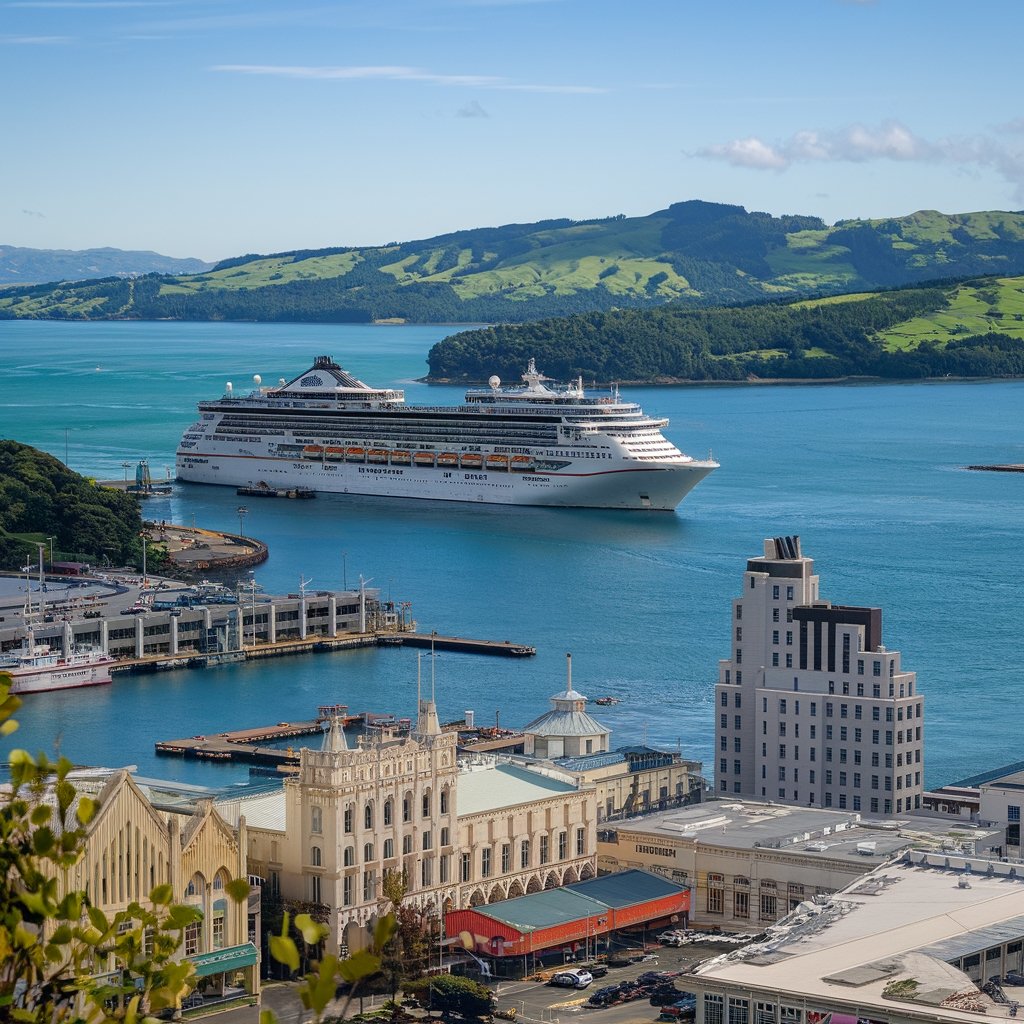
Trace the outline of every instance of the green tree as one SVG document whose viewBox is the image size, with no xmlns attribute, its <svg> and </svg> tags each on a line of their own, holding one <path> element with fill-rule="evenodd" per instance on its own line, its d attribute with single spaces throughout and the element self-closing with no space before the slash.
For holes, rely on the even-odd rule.
<svg viewBox="0 0 1024 1024">
<path fill-rule="evenodd" d="M 446 1013 L 456 1013 L 469 1018 L 478 1018 L 491 1014 L 493 1006 L 493 997 L 491 991 L 485 985 L 467 978 L 446 974 L 421 978 L 405 986 L 406 992 L 414 996 L 420 1004 L 441 1010 Z"/>
</svg>

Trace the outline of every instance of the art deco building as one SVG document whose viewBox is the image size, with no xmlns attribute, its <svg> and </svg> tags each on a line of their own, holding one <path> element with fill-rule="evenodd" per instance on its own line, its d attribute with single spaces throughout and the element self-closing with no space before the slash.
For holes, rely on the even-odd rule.
<svg viewBox="0 0 1024 1024">
<path fill-rule="evenodd" d="M 918 693 L 914 673 L 902 671 L 899 654 L 882 645 L 882 610 L 835 605 L 819 599 L 819 580 L 811 560 L 802 555 L 798 536 L 766 539 L 763 556 L 748 560 L 742 594 L 733 601 L 731 658 L 721 661 L 716 689 L 716 793 L 888 815 L 903 814 L 921 807 L 923 788 L 923 697 Z"/>
</svg>

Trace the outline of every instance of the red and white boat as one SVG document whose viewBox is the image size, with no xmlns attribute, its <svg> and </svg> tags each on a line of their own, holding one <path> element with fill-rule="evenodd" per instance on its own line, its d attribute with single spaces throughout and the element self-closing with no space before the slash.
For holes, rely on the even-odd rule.
<svg viewBox="0 0 1024 1024">
<path fill-rule="evenodd" d="M 0 672 L 11 676 L 13 683 L 10 693 L 20 694 L 88 686 L 108 684 L 112 681 L 110 670 L 117 660 L 96 647 L 75 647 L 70 644 L 69 629 L 65 633 L 65 643 L 68 653 L 53 650 L 50 645 L 36 643 L 31 628 L 22 646 L 0 658 Z"/>
</svg>

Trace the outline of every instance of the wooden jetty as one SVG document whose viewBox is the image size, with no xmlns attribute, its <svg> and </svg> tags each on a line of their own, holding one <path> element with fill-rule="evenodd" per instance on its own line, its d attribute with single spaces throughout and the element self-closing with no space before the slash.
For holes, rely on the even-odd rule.
<svg viewBox="0 0 1024 1024">
<path fill-rule="evenodd" d="M 397 633 L 378 638 L 378 643 L 400 645 L 421 648 L 513 657 L 526 657 L 536 655 L 536 648 L 524 644 L 505 641 L 478 640 L 459 637 L 417 633 Z"/>
</svg>

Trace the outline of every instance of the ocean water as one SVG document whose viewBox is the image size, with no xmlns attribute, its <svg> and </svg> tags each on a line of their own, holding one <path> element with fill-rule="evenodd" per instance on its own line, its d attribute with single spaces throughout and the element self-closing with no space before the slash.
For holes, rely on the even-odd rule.
<svg viewBox="0 0 1024 1024">
<path fill-rule="evenodd" d="M 329 496 L 310 502 L 247 502 L 246 532 L 269 542 L 271 556 L 255 575 L 262 586 L 276 592 L 356 584 L 361 575 L 394 601 L 408 601 L 421 630 L 536 645 L 537 658 L 519 660 L 444 653 L 432 660 L 404 648 L 317 655 L 209 670 L 120 678 L 112 687 L 31 696 L 19 713 L 22 729 L 5 744 L 61 752 L 86 765 L 137 765 L 142 774 L 212 785 L 243 784 L 245 767 L 184 762 L 155 756 L 155 741 L 312 716 L 321 702 L 410 716 L 415 708 L 417 673 L 435 690 L 443 721 L 473 710 L 479 723 L 520 726 L 544 711 L 565 682 L 566 653 L 572 652 L 574 685 L 588 696 L 617 695 L 623 703 L 591 710 L 613 730 L 613 743 L 644 742 L 670 747 L 713 766 L 713 681 L 730 644 L 730 600 L 738 594 L 745 563 L 767 536 L 798 533 L 821 578 L 821 596 L 837 603 L 881 606 L 886 647 L 899 650 L 926 697 L 926 781 L 931 787 L 1024 758 L 1020 729 L 1007 716 L 1024 691 L 1020 651 L 1024 475 L 966 472 L 967 463 L 1024 462 L 1024 382 L 746 387 L 629 388 L 648 412 L 672 418 L 667 433 L 683 450 L 702 457 L 711 449 L 722 467 L 693 491 L 675 514 L 533 509 Z M 301 372 L 317 354 L 331 354 L 369 384 L 406 387 L 407 402 L 457 402 L 461 389 L 418 384 L 430 345 L 452 330 L 442 327 L 139 323 L 81 324 L 0 322 L 0 434 L 48 450 L 85 474 L 113 480 L 147 457 L 155 480 L 163 476 L 198 400 L 219 396 L 227 379 L 244 390 L 258 372 L 266 383 Z M 180 484 L 171 497 L 146 504 L 148 516 L 234 531 L 240 501 L 232 489 Z"/>
</svg>

